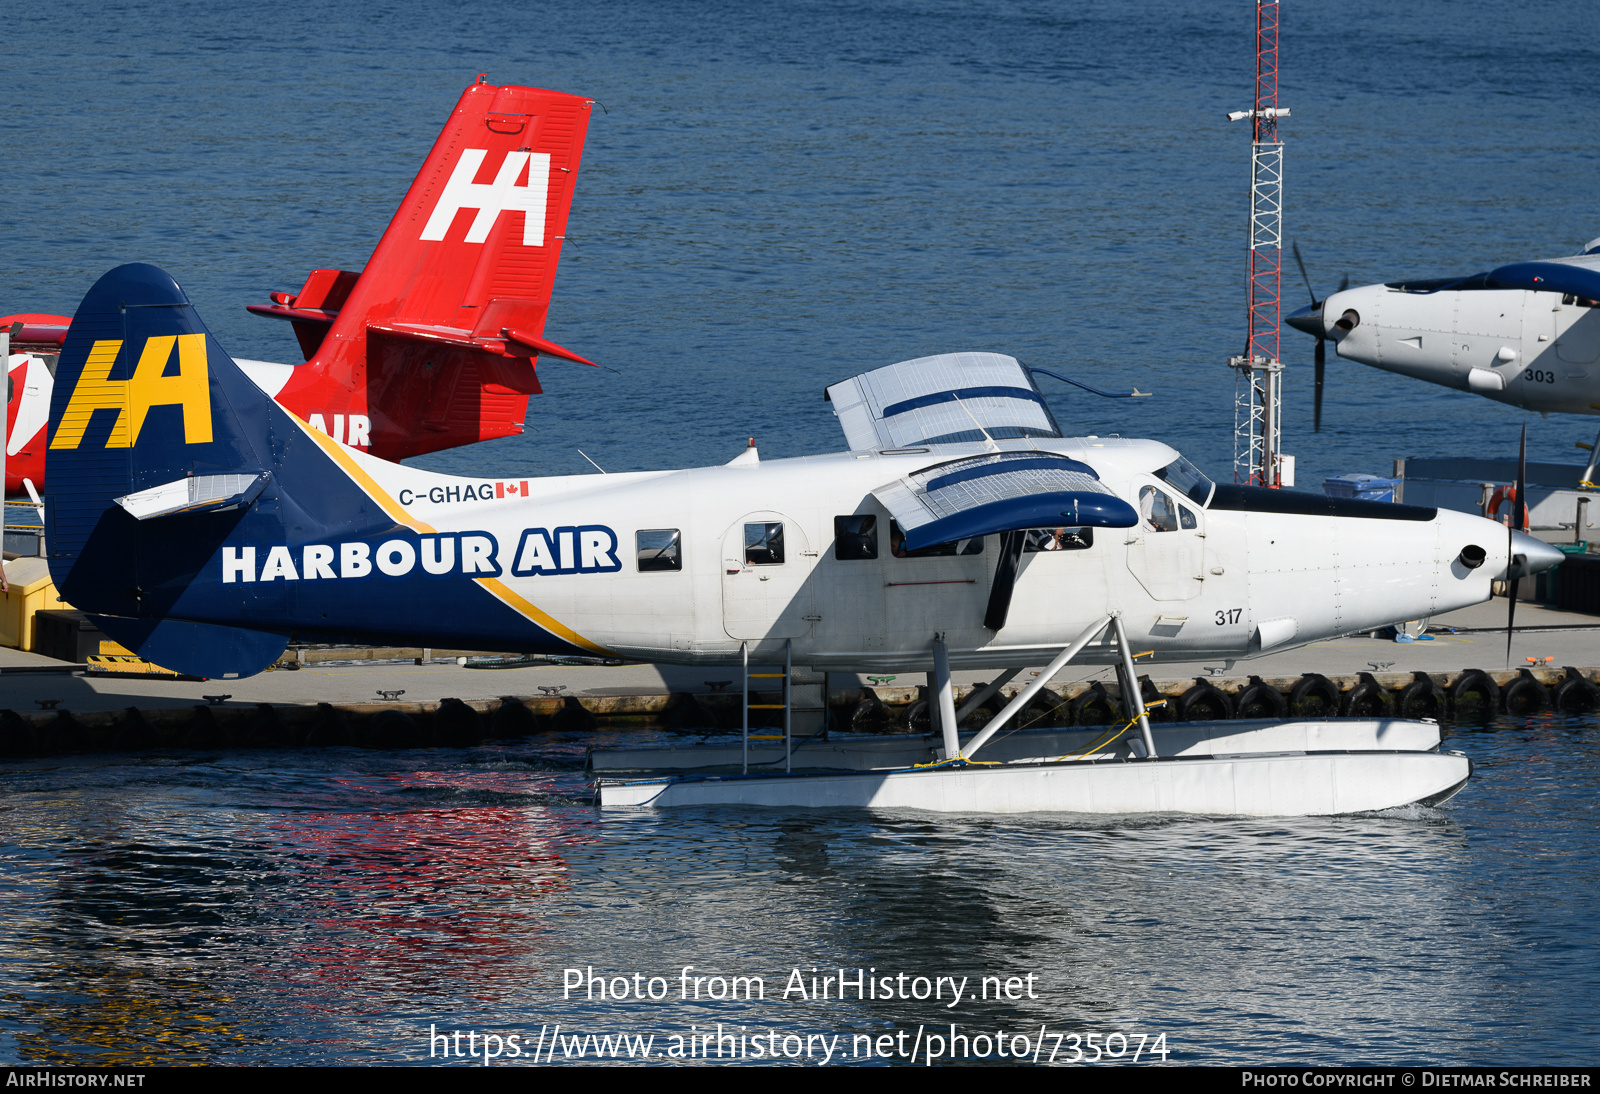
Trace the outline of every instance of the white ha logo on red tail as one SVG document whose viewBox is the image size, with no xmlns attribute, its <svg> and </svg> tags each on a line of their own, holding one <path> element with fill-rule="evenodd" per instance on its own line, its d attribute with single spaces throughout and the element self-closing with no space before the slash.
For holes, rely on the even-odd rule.
<svg viewBox="0 0 1600 1094">
<path fill-rule="evenodd" d="M 524 214 L 522 241 L 525 246 L 543 246 L 550 167 L 550 154 L 521 151 L 507 153 L 493 182 L 479 185 L 473 181 L 487 154 L 484 149 L 466 149 L 456 166 L 420 236 L 423 241 L 443 240 L 457 213 L 464 208 L 476 209 L 477 213 L 465 237 L 466 243 L 483 243 L 501 212 L 520 211 Z M 529 178 L 526 185 L 516 185 L 525 167 Z"/>
</svg>

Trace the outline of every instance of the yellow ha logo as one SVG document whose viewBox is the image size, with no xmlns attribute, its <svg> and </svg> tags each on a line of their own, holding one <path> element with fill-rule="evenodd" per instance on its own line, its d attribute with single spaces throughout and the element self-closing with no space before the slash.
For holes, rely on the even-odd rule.
<svg viewBox="0 0 1600 1094">
<path fill-rule="evenodd" d="M 130 380 L 112 380 L 108 377 L 123 344 L 121 340 L 95 341 L 51 444 L 50 449 L 77 449 L 95 411 L 103 409 L 118 411 L 105 447 L 128 448 L 136 443 L 149 410 L 154 406 L 181 405 L 185 444 L 208 443 L 213 439 L 204 333 L 149 337 Z M 178 373 L 165 376 L 176 345 Z"/>
</svg>

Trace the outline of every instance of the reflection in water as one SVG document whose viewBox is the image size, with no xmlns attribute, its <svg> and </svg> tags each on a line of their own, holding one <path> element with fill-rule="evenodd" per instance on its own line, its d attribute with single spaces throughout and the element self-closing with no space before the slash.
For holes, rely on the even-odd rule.
<svg viewBox="0 0 1600 1094">
<path fill-rule="evenodd" d="M 738 810 L 600 814 L 571 802 L 584 790 L 567 740 L 449 752 L 241 753 L 145 760 L 32 761 L 0 770 L 0 911 L 11 929 L 0 942 L 6 973 L 0 1053 L 22 1062 L 350 1062 L 425 1059 L 428 1024 L 534 1034 L 547 1021 L 570 1029 L 683 1031 L 726 1023 L 757 1029 L 870 1033 L 954 1021 L 973 1028 L 1166 1032 L 1179 1060 L 1275 1063 L 1552 1060 L 1583 1053 L 1597 971 L 1587 909 L 1596 881 L 1596 720 L 1544 717 L 1454 728 L 1450 744 L 1475 756 L 1479 777 L 1448 807 L 1339 819 L 988 817 Z M 906 1000 L 781 997 L 791 970 L 962 977 L 975 995 L 984 977 L 1033 977 L 1033 997 Z M 561 997 L 563 969 L 592 967 L 601 975 L 660 975 L 674 985 L 673 997 L 649 1003 Z M 762 976 L 765 1000 L 677 999 L 677 976 L 687 964 L 699 975 Z"/>
<path fill-rule="evenodd" d="M 480 1001 L 491 1003 L 518 983 L 515 973 L 526 973 L 549 901 L 562 897 L 570 883 L 566 864 L 551 845 L 542 810 L 471 807 L 387 813 L 285 814 L 270 828 L 280 861 L 274 886 L 259 896 L 260 913 L 276 921 L 294 921 L 299 962 L 263 964 L 256 973 L 262 980 L 283 979 L 334 997 L 355 991 L 399 1001 L 451 981 Z"/>
</svg>

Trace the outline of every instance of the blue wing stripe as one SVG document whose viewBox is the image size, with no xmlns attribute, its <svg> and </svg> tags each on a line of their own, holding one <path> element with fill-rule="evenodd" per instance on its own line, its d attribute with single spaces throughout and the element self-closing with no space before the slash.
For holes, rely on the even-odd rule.
<svg viewBox="0 0 1600 1094">
<path fill-rule="evenodd" d="M 1037 392 L 1026 388 L 999 386 L 983 386 L 937 392 L 905 400 L 885 407 L 882 412 L 882 417 L 886 418 L 921 408 L 959 399 L 974 399 L 987 397 L 1019 399 L 1045 406 L 1044 400 Z"/>
<path fill-rule="evenodd" d="M 1094 470 L 1087 465 L 1066 457 L 1040 455 L 1040 456 L 989 462 L 956 470 L 927 481 L 924 490 L 931 492 L 976 479 L 1006 475 L 1016 471 L 1033 470 L 1071 471 L 1099 479 Z"/>
</svg>

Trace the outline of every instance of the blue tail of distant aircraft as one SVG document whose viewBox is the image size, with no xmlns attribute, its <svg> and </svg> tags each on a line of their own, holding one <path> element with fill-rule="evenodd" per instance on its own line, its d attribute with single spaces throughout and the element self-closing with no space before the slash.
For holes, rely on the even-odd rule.
<svg viewBox="0 0 1600 1094">
<path fill-rule="evenodd" d="M 307 566 L 346 547 L 363 560 L 397 539 L 417 551 L 430 529 L 411 521 L 389 496 L 339 462 L 339 456 L 251 383 L 211 335 L 176 282 L 155 266 L 122 265 L 101 278 L 80 304 L 59 361 L 52 403 L 46 525 L 52 577 L 63 600 L 92 615 L 108 636 L 166 668 L 207 678 L 254 674 L 273 663 L 293 636 L 439 644 L 447 640 L 509 650 L 592 652 L 540 626 L 493 587 L 499 572 L 492 538 L 469 573 L 464 547 L 447 573 L 377 574 L 372 567 Z"/>
</svg>

